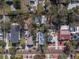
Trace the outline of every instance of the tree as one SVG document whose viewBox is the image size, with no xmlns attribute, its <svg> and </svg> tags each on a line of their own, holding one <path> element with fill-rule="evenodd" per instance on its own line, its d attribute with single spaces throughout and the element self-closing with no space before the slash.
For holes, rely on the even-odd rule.
<svg viewBox="0 0 79 59">
<path fill-rule="evenodd" d="M 44 10 L 43 6 L 41 5 L 43 4 L 38 4 L 37 9 L 37 14 L 40 15 Z"/>
<path fill-rule="evenodd" d="M 2 48 L 0 48 L 0 53 L 1 55 L 4 51 L 4 49 Z"/>
<path fill-rule="evenodd" d="M 20 42 L 20 47 L 21 45 L 23 49 L 24 47 L 25 49 L 26 41 L 25 39 L 21 39 Z"/>
<path fill-rule="evenodd" d="M 17 55 L 16 53 L 15 58 L 16 59 L 23 59 L 23 55 Z"/>
<path fill-rule="evenodd" d="M 9 47 L 9 51 L 11 55 L 15 55 L 16 51 L 15 47 L 11 47 L 10 49 Z"/>
<path fill-rule="evenodd" d="M 21 8 L 20 5 L 21 7 L 20 2 L 21 4 L 20 0 L 12 0 L 14 1 L 14 5 L 16 9 L 20 9 Z"/>
<path fill-rule="evenodd" d="M 67 55 L 63 53 L 57 57 L 59 58 L 57 59 L 67 59 Z"/>
<path fill-rule="evenodd" d="M 45 59 L 46 55 L 45 57 L 45 54 L 39 54 L 41 55 L 36 55 L 35 54 L 34 59 Z"/>
<path fill-rule="evenodd" d="M 2 40 L 0 40 L 0 46 L 5 47 L 6 45 L 6 43 Z"/>
<path fill-rule="evenodd" d="M 14 54 L 16 55 L 11 55 L 11 59 L 23 59 L 23 55 L 19 54 Z"/>
</svg>

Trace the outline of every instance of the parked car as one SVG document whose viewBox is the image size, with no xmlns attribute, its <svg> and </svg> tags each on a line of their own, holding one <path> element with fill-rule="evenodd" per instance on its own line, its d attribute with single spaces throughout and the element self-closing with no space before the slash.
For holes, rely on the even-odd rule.
<svg viewBox="0 0 79 59">
<path fill-rule="evenodd" d="M 4 35 L 3 34 L 2 30 L 0 28 L 0 40 L 3 40 Z"/>
<path fill-rule="evenodd" d="M 29 36 L 30 34 L 31 33 L 27 30 L 26 30 L 24 35 L 25 37 L 26 40 Z"/>
<path fill-rule="evenodd" d="M 71 34 L 75 34 L 76 32 L 76 27 L 74 26 L 70 26 L 69 31 L 70 29 Z"/>
<path fill-rule="evenodd" d="M 42 15 L 41 18 L 41 24 L 46 24 L 47 22 L 47 17 L 44 15 Z"/>
<path fill-rule="evenodd" d="M 11 11 L 15 12 L 16 10 L 16 9 L 13 4 L 10 6 Z"/>
</svg>

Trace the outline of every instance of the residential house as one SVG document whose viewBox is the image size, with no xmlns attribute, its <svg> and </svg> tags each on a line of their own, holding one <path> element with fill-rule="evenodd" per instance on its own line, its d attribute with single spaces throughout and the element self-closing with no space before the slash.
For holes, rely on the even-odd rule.
<svg viewBox="0 0 79 59">
<path fill-rule="evenodd" d="M 11 26 L 11 31 L 10 29 L 11 33 L 11 37 L 10 41 L 13 43 L 18 43 L 20 39 L 20 28 L 18 23 L 12 23 Z"/>
<path fill-rule="evenodd" d="M 59 39 L 62 40 L 71 40 L 71 34 L 69 30 L 69 26 L 67 25 L 61 25 L 59 33 Z"/>
<path fill-rule="evenodd" d="M 69 4 L 67 9 L 69 10 L 73 8 L 77 8 L 75 7 L 79 6 L 79 0 L 71 0 L 71 2 Z"/>
</svg>

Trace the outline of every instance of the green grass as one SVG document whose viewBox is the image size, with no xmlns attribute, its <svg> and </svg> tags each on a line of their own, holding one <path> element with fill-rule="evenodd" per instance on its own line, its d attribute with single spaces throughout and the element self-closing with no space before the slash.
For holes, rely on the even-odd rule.
<svg viewBox="0 0 79 59">
<path fill-rule="evenodd" d="M 5 59 L 8 59 L 8 56 L 6 54 Z"/>
<path fill-rule="evenodd" d="M 4 59 L 3 56 L 3 54 L 0 54 L 0 59 Z M 5 59 L 8 59 L 7 55 L 5 55 Z"/>
<path fill-rule="evenodd" d="M 44 11 L 44 9 L 42 5 L 43 4 L 39 4 L 37 8 L 37 10 L 38 14 L 39 14 Z"/>
<path fill-rule="evenodd" d="M 3 59 L 3 55 L 1 53 L 0 55 L 0 59 Z"/>
<path fill-rule="evenodd" d="M 20 45 L 21 45 L 25 44 L 26 40 L 22 38 L 20 40 Z"/>
</svg>

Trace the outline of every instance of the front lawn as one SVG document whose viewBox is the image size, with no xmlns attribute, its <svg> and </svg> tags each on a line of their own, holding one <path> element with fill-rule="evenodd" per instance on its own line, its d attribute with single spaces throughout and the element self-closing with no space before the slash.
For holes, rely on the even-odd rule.
<svg viewBox="0 0 79 59">
<path fill-rule="evenodd" d="M 1 53 L 0 55 L 0 59 L 3 59 L 3 55 Z"/>
</svg>

